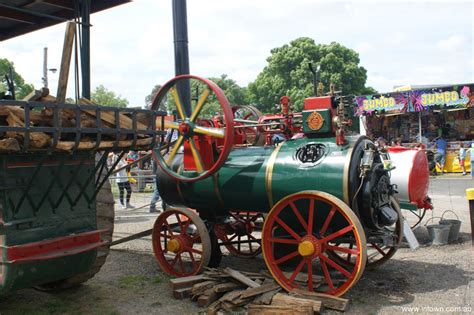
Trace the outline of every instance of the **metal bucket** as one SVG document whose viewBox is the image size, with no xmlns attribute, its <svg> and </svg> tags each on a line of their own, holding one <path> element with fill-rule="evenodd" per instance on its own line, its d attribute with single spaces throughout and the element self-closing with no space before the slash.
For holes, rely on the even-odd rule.
<svg viewBox="0 0 474 315">
<path fill-rule="evenodd" d="M 450 243 L 457 241 L 459 237 L 459 233 L 462 221 L 459 220 L 459 218 L 456 213 L 450 210 L 445 210 L 447 211 L 444 211 L 441 218 L 439 222 L 440 225 L 450 225 L 450 229 L 448 241 Z M 454 214 L 455 215 L 457 219 L 443 219 L 444 215 L 446 212 L 450 212 Z"/>
<path fill-rule="evenodd" d="M 432 245 L 446 245 L 448 242 L 451 225 L 449 224 L 436 224 L 426 225 L 430 220 L 434 219 L 435 218 L 431 218 L 425 224 L 428 230 Z"/>
</svg>

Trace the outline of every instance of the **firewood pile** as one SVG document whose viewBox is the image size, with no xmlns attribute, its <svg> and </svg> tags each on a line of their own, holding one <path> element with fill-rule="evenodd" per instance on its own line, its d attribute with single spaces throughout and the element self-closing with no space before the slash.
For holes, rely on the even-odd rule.
<svg viewBox="0 0 474 315">
<path fill-rule="evenodd" d="M 100 120 L 97 119 L 97 111 L 90 106 L 79 106 L 80 110 L 79 115 L 75 105 L 65 108 L 60 106 L 56 109 L 52 106 L 41 106 L 41 104 L 56 105 L 56 98 L 50 95 L 48 89 L 43 88 L 41 91 L 35 90 L 22 101 L 37 102 L 29 109 L 29 138 L 26 142 L 25 105 L 6 100 L 0 101 L 0 126 L 11 127 L 17 127 L 16 130 L 0 131 L 0 151 L 15 152 L 22 150 L 38 150 L 52 148 L 56 151 L 89 150 L 94 149 L 98 150 L 115 149 L 129 149 L 133 144 L 135 149 L 149 149 L 154 136 L 149 132 L 149 127 L 154 117 L 152 113 L 142 110 L 137 110 L 134 115 L 130 110 L 119 110 L 117 116 L 115 108 L 100 107 Z M 83 98 L 79 100 L 80 105 L 94 105 L 91 101 Z M 51 131 L 38 131 L 36 127 L 43 128 L 51 127 Z M 55 111 L 57 111 L 57 121 L 54 120 Z M 76 141 L 78 131 L 81 137 Z M 55 134 L 57 138 L 54 142 Z"/>
<path fill-rule="evenodd" d="M 299 315 L 320 314 L 323 308 L 345 311 L 348 306 L 348 299 L 336 297 L 325 294 L 296 289 L 288 293 L 284 293 L 282 289 L 267 271 L 262 271 L 258 273 L 239 271 L 229 268 L 221 269 L 207 268 L 205 272 L 199 275 L 178 278 L 170 280 L 174 298 L 179 299 L 190 298 L 201 307 L 207 307 L 207 315 L 222 314 L 240 314 L 259 315 L 266 314 L 285 315 L 290 314 Z"/>
</svg>

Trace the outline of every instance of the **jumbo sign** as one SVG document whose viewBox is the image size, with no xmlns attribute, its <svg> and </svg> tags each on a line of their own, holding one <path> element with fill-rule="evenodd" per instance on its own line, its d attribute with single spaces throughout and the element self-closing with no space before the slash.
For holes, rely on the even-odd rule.
<svg viewBox="0 0 474 315">
<path fill-rule="evenodd" d="M 389 113 L 400 112 L 418 112 L 433 106 L 441 108 L 446 107 L 466 107 L 473 106 L 474 102 L 474 84 L 464 84 L 466 85 L 452 86 L 439 88 L 435 88 L 428 90 L 414 90 L 403 92 L 398 92 L 382 94 L 361 96 L 356 97 L 355 101 L 357 105 L 356 112 L 357 115 L 369 114 L 378 111 L 391 112 Z"/>
</svg>

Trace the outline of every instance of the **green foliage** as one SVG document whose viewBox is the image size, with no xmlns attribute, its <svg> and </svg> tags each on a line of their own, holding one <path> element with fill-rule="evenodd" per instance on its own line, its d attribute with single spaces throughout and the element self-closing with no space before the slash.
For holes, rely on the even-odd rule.
<svg viewBox="0 0 474 315">
<path fill-rule="evenodd" d="M 158 84 L 154 86 L 150 94 L 145 97 L 145 108 L 150 108 L 152 102 L 155 96 L 161 87 L 162 86 Z M 163 106 L 159 106 L 158 110 L 163 110 L 166 108 Z"/>
<path fill-rule="evenodd" d="M 117 95 L 112 91 L 110 91 L 103 86 L 104 85 L 99 85 L 94 91 L 91 95 L 91 100 L 96 104 L 104 106 L 108 106 L 119 107 L 123 108 L 128 106 L 129 103 L 127 99 L 123 98 L 119 95 Z"/>
<path fill-rule="evenodd" d="M 289 96 L 296 110 L 302 110 L 304 98 L 314 95 L 313 76 L 308 63 L 312 63 L 314 68 L 319 65 L 318 80 L 324 84 L 326 93 L 331 83 L 335 84 L 337 90 L 342 90 L 344 95 L 353 94 L 357 95 L 362 94 L 370 89 L 365 87 L 367 77 L 366 70 L 359 65 L 359 57 L 356 52 L 339 44 L 334 42 L 328 45 L 316 44 L 312 38 L 300 37 L 287 44 L 271 50 L 271 56 L 267 58 L 268 64 L 258 76 L 255 81 L 249 84 L 249 97 L 251 102 L 256 104 L 263 112 L 271 112 L 275 105 L 279 103 L 280 97 L 284 95 Z"/>
<path fill-rule="evenodd" d="M 218 85 L 223 91 L 228 100 L 231 105 L 241 105 L 248 104 L 249 99 L 248 98 L 248 90 L 239 86 L 235 81 L 229 78 L 226 74 L 222 74 L 220 77 L 216 78 L 211 77 L 209 79 Z"/>
<path fill-rule="evenodd" d="M 148 280 L 146 276 L 140 275 L 125 275 L 127 276 L 122 276 L 118 281 L 119 287 L 125 289 L 131 289 L 144 285 L 144 283 Z"/>
<path fill-rule="evenodd" d="M 10 60 L 4 58 L 0 58 L 0 93 L 6 93 L 8 90 L 8 86 L 6 82 L 5 75 L 10 75 L 10 67 L 12 68 L 13 76 L 13 80 L 15 88 L 16 99 L 21 99 L 30 93 L 34 88 L 32 84 L 25 83 L 24 79 L 15 71 L 13 62 L 9 61 Z"/>
<path fill-rule="evenodd" d="M 230 104 L 235 105 L 248 104 L 248 93 L 247 89 L 241 87 L 233 80 L 229 78 L 226 74 L 222 74 L 220 77 L 210 78 L 209 79 L 218 85 L 222 89 Z M 212 92 L 208 97 L 199 117 L 209 119 L 213 117 L 217 112 L 221 112 L 221 107 L 217 98 Z M 205 89 L 208 89 L 207 85 L 197 80 L 191 80 L 191 107 L 193 110 Z M 176 108 L 174 99 L 169 92 L 166 98 L 159 107 L 159 109 L 164 110 L 172 111 Z M 155 95 L 161 87 L 161 85 L 155 85 L 150 94 L 145 99 L 146 106 L 149 107 Z"/>
</svg>

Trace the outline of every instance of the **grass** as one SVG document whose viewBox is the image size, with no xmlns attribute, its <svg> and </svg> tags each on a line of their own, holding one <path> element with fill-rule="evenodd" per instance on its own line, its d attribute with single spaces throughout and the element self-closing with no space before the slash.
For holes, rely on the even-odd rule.
<svg viewBox="0 0 474 315">
<path fill-rule="evenodd" d="M 142 286 L 148 280 L 145 276 L 141 275 L 129 275 L 121 277 L 118 281 L 119 287 L 125 289 L 133 289 L 139 286 Z"/>
<path fill-rule="evenodd" d="M 143 286 L 148 283 L 153 284 L 159 284 L 163 281 L 162 280 L 160 276 L 155 276 L 150 278 L 142 275 L 128 275 L 120 278 L 118 281 L 119 288 L 126 289 L 135 289 L 139 287 Z"/>
</svg>

